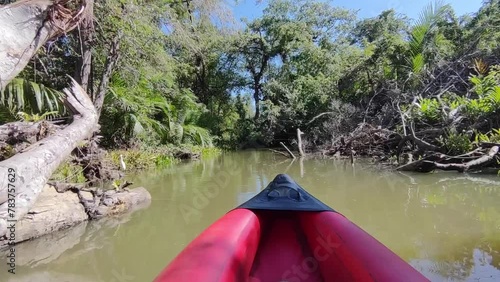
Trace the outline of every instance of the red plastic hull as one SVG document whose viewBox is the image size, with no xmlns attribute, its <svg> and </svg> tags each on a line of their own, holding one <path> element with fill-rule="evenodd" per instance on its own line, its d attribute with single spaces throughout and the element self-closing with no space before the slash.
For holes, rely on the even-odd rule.
<svg viewBox="0 0 500 282">
<path fill-rule="evenodd" d="M 335 212 L 261 211 L 254 211 L 243 209 L 237 209 L 228 213 L 209 227 L 183 250 L 159 275 L 155 280 L 159 282 L 200 281 L 276 282 L 285 281 L 289 282 L 344 281 L 428 281 L 425 277 L 374 238 L 340 214 Z"/>
</svg>

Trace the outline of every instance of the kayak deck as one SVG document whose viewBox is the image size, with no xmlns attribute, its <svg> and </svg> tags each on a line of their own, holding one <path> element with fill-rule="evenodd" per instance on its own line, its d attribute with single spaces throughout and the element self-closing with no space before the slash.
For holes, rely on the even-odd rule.
<svg viewBox="0 0 500 282">
<path fill-rule="evenodd" d="M 371 269 L 363 256 L 372 256 L 382 258 L 385 252 L 381 253 L 382 257 L 378 253 L 361 255 L 356 253 L 357 237 L 363 240 L 358 247 L 364 245 L 363 250 L 377 252 L 380 244 L 371 244 L 362 236 L 368 233 L 352 236 L 348 230 L 353 227 L 355 231 L 361 230 L 337 212 L 323 212 L 319 213 L 311 212 L 283 211 L 279 212 L 265 211 L 255 211 L 263 231 L 261 235 L 260 242 L 252 267 L 249 282 L 284 281 L 292 282 L 297 281 L 311 282 L 328 281 L 372 281 L 382 267 L 381 263 L 399 263 L 399 257 L 390 257 L 385 261 L 375 261 Z"/>
<path fill-rule="evenodd" d="M 266 216 L 258 216 L 266 219 L 264 231 L 261 236 L 261 240 L 250 274 L 250 281 L 294 281 L 290 278 L 301 279 L 298 281 L 311 282 L 325 281 L 321 273 L 318 269 L 319 264 L 313 253 L 307 241 L 307 238 L 302 230 L 299 222 L 297 212 L 281 212 L 279 213 L 270 213 Z"/>
</svg>

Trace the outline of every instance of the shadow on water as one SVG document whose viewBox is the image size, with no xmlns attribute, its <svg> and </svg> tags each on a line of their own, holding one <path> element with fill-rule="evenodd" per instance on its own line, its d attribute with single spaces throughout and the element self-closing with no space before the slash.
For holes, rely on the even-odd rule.
<svg viewBox="0 0 500 282">
<path fill-rule="evenodd" d="M 223 214 L 262 190 L 279 173 L 287 173 L 312 194 L 349 218 L 406 260 L 433 281 L 500 281 L 500 178 L 449 173 L 421 174 L 405 174 L 381 170 L 367 163 L 358 162 L 353 166 L 348 162 L 325 159 L 291 160 L 264 151 L 246 151 L 235 153 L 226 153 L 219 157 L 201 161 L 182 163 L 160 171 L 151 171 L 129 177 L 139 186 L 147 187 L 151 192 L 153 200 L 149 208 L 121 218 L 91 222 L 19 245 L 16 252 L 18 265 L 17 274 L 8 276 L 8 281 L 150 281 L 199 233 Z M 2 277 L 6 273 L 5 264 L 1 264 Z"/>
</svg>

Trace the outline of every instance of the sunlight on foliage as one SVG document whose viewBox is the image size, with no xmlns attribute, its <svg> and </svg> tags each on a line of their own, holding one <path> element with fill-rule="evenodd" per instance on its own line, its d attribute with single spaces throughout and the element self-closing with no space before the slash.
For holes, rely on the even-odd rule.
<svg viewBox="0 0 500 282">
<path fill-rule="evenodd" d="M 486 142 L 499 143 L 500 143 L 500 129 L 491 129 L 493 130 L 485 134 L 478 132 L 475 134 L 475 138 L 474 143 Z"/>
<path fill-rule="evenodd" d="M 52 111 L 50 112 L 46 112 L 40 115 L 38 114 L 30 114 L 23 112 L 18 112 L 17 114 L 21 121 L 26 122 L 38 122 L 44 120 L 48 118 L 53 117 L 59 113 L 56 111 Z"/>
<path fill-rule="evenodd" d="M 124 150 L 116 150 L 109 152 L 107 158 L 109 158 L 116 168 L 120 168 L 120 155 L 122 155 L 128 170 L 138 170 L 158 168 L 163 168 L 176 163 L 178 161 L 172 156 L 172 152 L 167 148 L 155 148 L 157 149 L 145 150 L 134 149 Z"/>
<path fill-rule="evenodd" d="M 419 106 L 420 106 L 417 114 L 419 118 L 423 119 L 423 120 L 431 123 L 435 123 L 441 120 L 442 111 L 441 113 L 441 111 L 439 102 L 435 99 L 429 98 L 424 98 L 420 100 Z"/>
<path fill-rule="evenodd" d="M 62 102 L 64 95 L 62 92 L 46 87 L 42 84 L 29 81 L 19 78 L 15 78 L 6 86 L 5 90 L 0 92 L 0 122 L 7 122 L 16 120 L 16 116 L 19 112 L 23 112 L 23 116 L 28 115 L 34 117 L 40 117 L 41 114 L 44 118 L 51 116 L 54 117 L 65 113 L 65 108 Z"/>
</svg>

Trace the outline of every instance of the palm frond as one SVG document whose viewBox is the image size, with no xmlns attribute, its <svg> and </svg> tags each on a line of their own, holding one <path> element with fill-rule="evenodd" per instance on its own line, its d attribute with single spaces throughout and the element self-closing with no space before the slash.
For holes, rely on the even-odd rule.
<svg viewBox="0 0 500 282">
<path fill-rule="evenodd" d="M 194 145 L 198 145 L 204 147 L 212 147 L 213 145 L 213 139 L 210 133 L 207 129 L 194 125 L 190 124 L 182 126 L 184 130 L 183 141 L 186 143 L 190 143 Z"/>
<path fill-rule="evenodd" d="M 436 21 L 436 19 L 439 19 L 444 14 L 446 5 L 444 1 L 440 0 L 436 0 L 434 3 L 430 2 L 423 8 L 419 14 L 419 16 L 415 24 L 418 26 L 433 26 Z"/>
<path fill-rule="evenodd" d="M 426 46 L 429 40 L 435 39 L 429 35 L 437 24 L 438 20 L 442 18 L 445 14 L 447 7 L 442 0 L 438 0 L 433 3 L 431 2 L 423 8 L 414 26 L 410 35 L 410 43 L 409 41 L 411 58 L 410 60 L 414 73 L 418 73 L 423 70 L 427 59 L 423 56 L 425 46 Z"/>
<path fill-rule="evenodd" d="M 415 73 L 419 73 L 424 69 L 425 65 L 425 63 L 424 58 L 422 54 L 418 54 L 412 58 L 412 71 Z"/>
<path fill-rule="evenodd" d="M 18 112 L 23 112 L 32 115 L 40 115 L 44 117 L 55 116 L 55 112 L 61 115 L 66 113 L 66 109 L 62 101 L 64 94 L 61 92 L 37 83 L 23 79 L 18 78 L 13 80 L 12 80 L 0 94 L 1 121 L 6 121 L 2 118 L 9 118 L 6 112 L 7 110 L 10 114 L 10 118 L 15 117 Z M 47 115 L 42 115 L 47 112 L 51 113 Z"/>
</svg>

